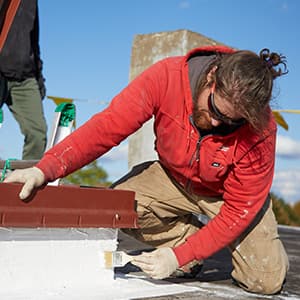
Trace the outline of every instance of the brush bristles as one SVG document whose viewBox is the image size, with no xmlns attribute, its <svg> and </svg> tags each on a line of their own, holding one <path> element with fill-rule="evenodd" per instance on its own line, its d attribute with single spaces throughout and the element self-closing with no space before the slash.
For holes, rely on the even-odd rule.
<svg viewBox="0 0 300 300">
<path fill-rule="evenodd" d="M 104 253 L 105 267 L 106 269 L 110 269 L 113 268 L 113 253 L 109 251 L 105 251 Z"/>
<path fill-rule="evenodd" d="M 132 257 L 124 252 L 122 251 L 116 251 L 112 252 L 108 251 L 104 251 L 105 267 L 106 268 L 122 267 L 123 266 L 132 260 Z"/>
</svg>

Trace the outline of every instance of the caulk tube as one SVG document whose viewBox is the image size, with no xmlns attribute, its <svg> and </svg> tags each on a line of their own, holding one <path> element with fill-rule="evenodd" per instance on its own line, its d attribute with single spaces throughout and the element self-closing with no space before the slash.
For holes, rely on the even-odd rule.
<svg viewBox="0 0 300 300">
<path fill-rule="evenodd" d="M 46 151 L 53 147 L 53 146 L 61 141 L 71 133 L 75 122 L 75 105 L 71 103 L 66 103 L 64 102 L 59 104 L 56 108 L 51 132 L 46 149 Z M 51 183 L 48 184 L 52 185 L 58 185 L 59 181 L 59 179 Z"/>
</svg>

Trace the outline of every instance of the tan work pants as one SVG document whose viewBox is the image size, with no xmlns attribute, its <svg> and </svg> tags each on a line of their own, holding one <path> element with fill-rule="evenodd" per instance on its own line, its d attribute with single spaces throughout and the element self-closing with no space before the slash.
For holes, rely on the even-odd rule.
<svg viewBox="0 0 300 300">
<path fill-rule="evenodd" d="M 197 214 L 203 214 L 213 219 L 218 213 L 224 201 L 219 199 L 203 197 L 192 194 L 188 194 L 172 181 L 158 162 L 147 162 L 133 168 L 131 172 L 114 184 L 113 188 L 136 191 L 137 209 L 140 229 L 127 230 L 126 233 L 130 234 L 137 239 L 155 247 L 173 247 L 183 243 L 188 236 L 200 229 L 193 221 L 194 217 L 192 213 Z M 280 291 L 288 269 L 288 261 L 286 253 L 278 236 L 277 225 L 272 209 L 271 201 L 266 201 L 265 205 L 252 224 L 241 237 L 229 246 L 232 256 L 233 271 L 232 276 L 242 288 L 248 291 L 265 294 L 273 294 Z"/>
</svg>

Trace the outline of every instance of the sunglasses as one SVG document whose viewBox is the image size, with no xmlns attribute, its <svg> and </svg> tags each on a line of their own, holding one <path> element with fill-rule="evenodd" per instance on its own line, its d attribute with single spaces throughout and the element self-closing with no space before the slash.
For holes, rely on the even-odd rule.
<svg viewBox="0 0 300 300">
<path fill-rule="evenodd" d="M 220 111 L 215 104 L 214 97 L 214 89 L 215 85 L 213 85 L 212 89 L 208 98 L 208 106 L 209 112 L 212 118 L 225 124 L 232 126 L 239 126 L 245 123 L 245 118 L 235 119 L 230 118 L 222 113 Z"/>
</svg>

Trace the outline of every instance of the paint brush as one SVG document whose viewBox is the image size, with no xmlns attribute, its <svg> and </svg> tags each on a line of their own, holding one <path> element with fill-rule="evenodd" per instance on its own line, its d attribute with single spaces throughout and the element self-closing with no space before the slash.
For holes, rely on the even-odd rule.
<svg viewBox="0 0 300 300">
<path fill-rule="evenodd" d="M 104 251 L 105 268 L 108 269 L 110 269 L 116 267 L 122 267 L 126 265 L 129 262 L 133 260 L 133 256 L 131 256 L 127 254 L 123 251 Z"/>
</svg>

